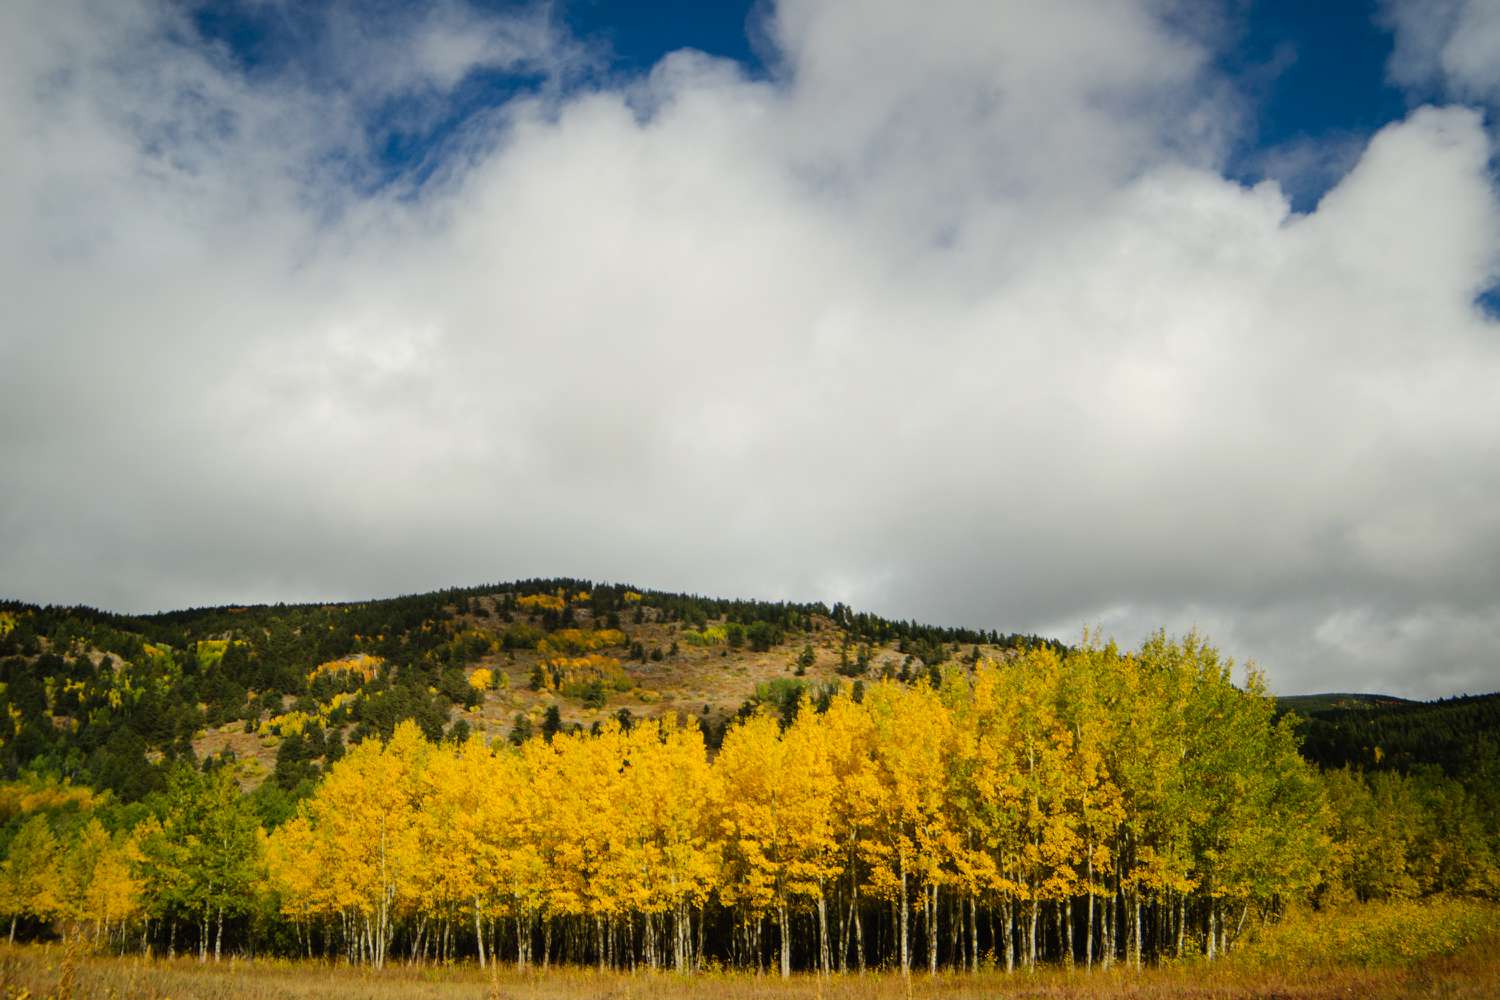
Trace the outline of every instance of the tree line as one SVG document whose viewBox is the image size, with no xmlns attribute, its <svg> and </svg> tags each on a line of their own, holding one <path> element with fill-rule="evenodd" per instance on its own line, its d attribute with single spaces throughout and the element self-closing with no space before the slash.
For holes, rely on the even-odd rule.
<svg viewBox="0 0 1500 1000">
<path fill-rule="evenodd" d="M 1008 661 L 950 665 L 914 683 L 849 683 L 830 697 L 739 719 L 712 755 L 696 725 L 667 718 L 509 743 L 433 738 L 412 722 L 350 746 L 285 823 L 265 823 L 226 766 L 206 773 L 179 767 L 163 792 L 113 814 L 74 789 L 71 807 L 34 810 L 17 828 L 0 871 L 0 910 L 24 933 L 79 934 L 114 947 L 219 954 L 227 947 L 371 963 L 444 960 L 696 969 L 711 965 L 793 970 L 1029 968 L 1039 962 L 1109 966 L 1193 953 L 1221 955 L 1250 927 L 1296 902 L 1409 897 L 1437 892 L 1500 896 L 1495 816 L 1463 785 L 1442 775 L 1317 771 L 1298 754 L 1295 717 L 1279 718 L 1256 672 L 1236 686 L 1229 663 L 1203 639 L 1156 636 L 1132 652 L 1089 641 L 1067 651 L 1035 647 Z"/>
</svg>

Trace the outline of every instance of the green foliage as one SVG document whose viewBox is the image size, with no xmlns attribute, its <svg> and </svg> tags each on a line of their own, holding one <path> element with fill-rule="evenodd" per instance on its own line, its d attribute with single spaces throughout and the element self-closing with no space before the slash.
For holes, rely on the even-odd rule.
<svg viewBox="0 0 1500 1000">
<path fill-rule="evenodd" d="M 202 670 L 207 670 L 219 665 L 223 659 L 231 643 L 229 640 L 217 639 L 206 639 L 197 641 L 195 655 L 197 666 Z"/>
<path fill-rule="evenodd" d="M 1406 775 L 1390 772 L 1361 773 L 1347 768 L 1325 773 L 1322 781 L 1336 847 L 1326 895 L 1336 899 L 1343 893 L 1359 900 L 1404 899 L 1440 893 L 1454 893 L 1500 899 L 1500 831 L 1494 811 L 1479 797 L 1432 766 Z"/>
<path fill-rule="evenodd" d="M 554 703 L 547 707 L 541 729 L 541 734 L 544 739 L 550 742 L 562 729 L 561 715 L 559 707 Z"/>
<path fill-rule="evenodd" d="M 607 702 L 607 691 L 603 682 L 596 678 L 587 682 L 576 694 L 583 707 L 593 709 L 602 708 Z M 563 693 L 568 694 L 569 690 L 565 688 Z"/>
<path fill-rule="evenodd" d="M 263 876 L 260 821 L 249 799 L 241 795 L 231 768 L 225 767 L 206 773 L 179 766 L 171 772 L 166 789 L 154 802 L 155 821 L 141 842 L 152 908 L 158 916 L 185 920 L 199 926 L 247 912 Z M 206 936 L 200 939 L 200 949 L 208 949 Z"/>
<path fill-rule="evenodd" d="M 740 711 L 741 718 L 751 716 L 759 707 L 765 706 L 775 713 L 786 726 L 796 717 L 804 694 L 810 689 L 807 682 L 799 679 L 782 677 L 777 677 L 757 685 L 753 696 Z"/>
<path fill-rule="evenodd" d="M 745 637 L 753 651 L 762 652 L 768 651 L 783 640 L 784 631 L 781 627 L 772 623 L 763 621 L 758 621 L 751 624 L 745 631 Z"/>
</svg>

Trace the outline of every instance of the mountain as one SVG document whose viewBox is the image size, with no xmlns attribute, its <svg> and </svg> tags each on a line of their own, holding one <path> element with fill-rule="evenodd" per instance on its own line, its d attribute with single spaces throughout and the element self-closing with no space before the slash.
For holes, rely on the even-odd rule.
<svg viewBox="0 0 1500 1000">
<path fill-rule="evenodd" d="M 1276 700 L 1280 712 L 1293 711 L 1302 716 L 1309 716 L 1315 713 L 1333 710 L 1369 710 L 1413 704 L 1410 700 L 1390 695 L 1367 693 L 1319 693 L 1302 695 L 1278 696 Z"/>
</svg>

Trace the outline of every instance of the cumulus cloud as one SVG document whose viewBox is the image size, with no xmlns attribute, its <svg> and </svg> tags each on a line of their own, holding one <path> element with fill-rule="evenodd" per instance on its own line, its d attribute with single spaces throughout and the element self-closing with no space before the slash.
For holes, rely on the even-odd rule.
<svg viewBox="0 0 1500 1000">
<path fill-rule="evenodd" d="M 1426 92 L 1447 93 L 1459 99 L 1500 105 L 1500 23 L 1500 4 L 1492 0 L 1382 0 L 1382 20 L 1393 30 L 1396 44 L 1388 65 L 1389 76 L 1398 85 Z"/>
<path fill-rule="evenodd" d="M 1500 687 L 1500 453 L 1500 331 L 1473 303 L 1495 281 L 1500 215 L 1481 115 L 1463 107 L 1424 107 L 1378 133 L 1312 213 L 1294 213 L 1275 179 L 1247 187 L 1222 176 L 1241 102 L 1212 68 L 1212 38 L 1157 2 L 866 4 L 785 0 L 768 12 L 769 78 L 699 53 L 675 52 L 640 79 L 530 89 L 471 121 L 422 184 L 373 186 L 368 92 L 302 65 L 248 72 L 205 45 L 172 4 L 16 3 L 0 14 L 0 139 L 13 154 L 0 187 L 0 282 L 10 315 L 0 332 L 0 592 L 133 610 L 228 601 L 364 596 L 518 576 L 572 574 L 723 594 L 847 601 L 895 616 L 1071 635 L 1096 622 L 1129 643 L 1156 627 L 1202 627 L 1233 655 L 1260 660 L 1278 691 L 1352 689 L 1430 695 Z M 438 102 L 480 67 L 578 66 L 578 54 L 535 13 L 494 21 L 449 5 L 420 22 L 436 41 L 386 81 L 383 99 Z M 389 28 L 323 25 L 344 80 L 379 79 Z"/>
</svg>

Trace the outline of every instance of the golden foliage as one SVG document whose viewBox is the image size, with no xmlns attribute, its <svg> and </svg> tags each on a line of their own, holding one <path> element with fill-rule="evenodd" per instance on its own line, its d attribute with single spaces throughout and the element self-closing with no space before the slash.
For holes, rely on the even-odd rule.
<svg viewBox="0 0 1500 1000">
<path fill-rule="evenodd" d="M 100 795 L 87 787 L 72 785 L 68 780 L 34 776 L 23 776 L 20 780 L 0 783 L 0 822 L 39 812 L 62 812 L 67 811 L 86 812 L 95 808 L 103 800 Z"/>
<path fill-rule="evenodd" d="M 335 710 L 353 701 L 357 695 L 344 692 L 337 692 L 327 702 L 320 704 L 315 711 L 310 713 L 296 710 L 273 716 L 261 721 L 257 727 L 257 732 L 261 737 L 302 735 L 306 730 L 309 723 L 316 722 L 326 727 L 329 723 Z"/>
<path fill-rule="evenodd" d="M 384 662 L 383 658 L 365 653 L 360 653 L 319 664 L 307 675 L 310 683 L 319 676 L 346 673 L 359 677 L 365 683 L 374 680 Z"/>
<path fill-rule="evenodd" d="M 609 647 L 623 645 L 625 641 L 624 633 L 617 629 L 594 630 L 574 628 L 563 628 L 548 634 L 538 642 L 536 648 L 544 656 L 576 656 Z"/>
<path fill-rule="evenodd" d="M 622 668 L 619 660 L 613 657 L 592 653 L 577 657 L 553 656 L 542 662 L 547 688 L 559 691 L 569 697 L 582 697 L 592 686 L 599 685 L 617 691 L 625 691 L 633 687 L 634 682 Z"/>
<path fill-rule="evenodd" d="M 516 602 L 519 607 L 531 610 L 560 611 L 565 607 L 567 602 L 565 597 L 560 593 L 558 594 L 546 594 L 524 595 L 518 597 Z"/>
</svg>

